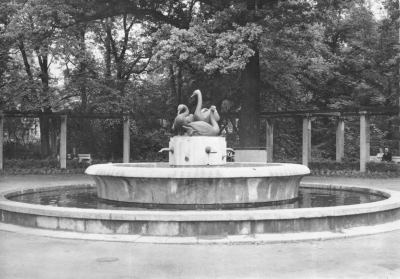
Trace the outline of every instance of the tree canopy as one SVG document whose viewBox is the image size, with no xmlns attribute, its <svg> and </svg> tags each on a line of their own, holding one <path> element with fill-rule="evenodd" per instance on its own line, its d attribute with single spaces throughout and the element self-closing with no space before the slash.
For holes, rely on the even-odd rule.
<svg viewBox="0 0 400 279">
<path fill-rule="evenodd" d="M 168 137 L 169 127 L 161 119 L 160 112 L 172 116 L 178 103 L 187 103 L 192 110 L 195 104 L 188 98 L 196 88 L 203 92 L 206 106 L 214 104 L 221 113 L 239 112 L 240 122 L 227 118 L 221 119 L 221 132 L 229 128 L 239 136 L 231 139 L 240 146 L 260 146 L 263 139 L 260 121 L 260 111 L 270 111 L 368 106 L 390 106 L 396 103 L 399 89 L 398 60 L 398 7 L 390 0 L 383 0 L 382 16 L 378 18 L 367 0 L 280 1 L 274 0 L 172 0 L 166 1 L 156 0 L 144 1 L 118 0 L 81 1 L 69 0 L 23 0 L 11 1 L 1 0 L 0 5 L 0 89 L 2 109 L 34 109 L 49 110 L 70 109 L 82 112 L 130 112 L 150 115 L 154 126 L 164 131 L 162 137 Z M 49 139 L 51 120 L 40 118 L 43 157 L 50 155 Z M 283 141 L 289 147 L 297 140 L 290 136 Z M 89 127 L 77 125 L 77 130 L 86 131 Z M 108 126 L 118 125 L 110 121 Z M 392 133 L 388 138 L 396 138 Z"/>
</svg>

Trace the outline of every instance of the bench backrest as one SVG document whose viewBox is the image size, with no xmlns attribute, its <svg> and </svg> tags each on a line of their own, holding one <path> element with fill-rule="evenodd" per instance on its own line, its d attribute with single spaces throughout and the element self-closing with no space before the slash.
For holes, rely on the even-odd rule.
<svg viewBox="0 0 400 279">
<path fill-rule="evenodd" d="M 398 163 L 400 163 L 400 156 L 392 156 L 392 161 Z M 376 156 L 370 156 L 370 161 L 374 161 L 376 160 Z"/>
<path fill-rule="evenodd" d="M 91 154 L 78 154 L 78 157 L 81 158 L 86 158 L 90 159 L 91 158 Z"/>
</svg>

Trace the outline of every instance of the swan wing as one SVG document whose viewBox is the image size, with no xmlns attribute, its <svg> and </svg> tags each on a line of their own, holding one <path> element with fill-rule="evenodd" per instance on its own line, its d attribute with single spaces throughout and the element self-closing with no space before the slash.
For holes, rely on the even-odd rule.
<svg viewBox="0 0 400 279">
<path fill-rule="evenodd" d="M 189 126 L 192 128 L 201 135 L 207 135 L 211 133 L 212 133 L 213 127 L 209 124 L 203 121 L 197 121 L 189 123 Z"/>
</svg>

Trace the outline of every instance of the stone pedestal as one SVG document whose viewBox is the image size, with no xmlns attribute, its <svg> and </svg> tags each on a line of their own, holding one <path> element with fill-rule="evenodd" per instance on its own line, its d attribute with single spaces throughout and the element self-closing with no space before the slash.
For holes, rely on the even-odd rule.
<svg viewBox="0 0 400 279">
<path fill-rule="evenodd" d="M 193 137 L 183 136 L 177 136 L 170 139 L 169 148 L 171 150 L 169 153 L 169 165 L 174 166 L 220 166 L 226 164 L 226 141 L 224 137 L 211 137 L 197 136 Z"/>
<path fill-rule="evenodd" d="M 154 208 L 165 208 L 189 210 L 200 209 L 250 207 L 269 205 L 279 202 L 293 201 L 298 195 L 298 187 L 303 176 L 309 174 L 309 169 L 302 165 L 284 164 L 248 163 L 233 163 L 228 163 L 224 166 L 171 167 L 166 163 L 101 164 L 90 166 L 85 172 L 94 177 L 98 190 L 98 198 L 119 202 L 134 203 L 137 207 Z"/>
</svg>

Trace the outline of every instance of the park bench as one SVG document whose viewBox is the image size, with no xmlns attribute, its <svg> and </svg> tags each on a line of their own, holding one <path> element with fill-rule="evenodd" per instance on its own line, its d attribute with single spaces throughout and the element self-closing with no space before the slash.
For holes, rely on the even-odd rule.
<svg viewBox="0 0 400 279">
<path fill-rule="evenodd" d="M 264 149 L 266 148 L 258 147 L 243 148 L 237 147 L 239 148 L 234 148 L 234 161 L 237 162 L 261 162 L 266 163 L 267 161 L 267 151 Z"/>
<path fill-rule="evenodd" d="M 92 160 L 91 158 L 91 154 L 78 154 L 78 162 L 86 162 L 90 164 L 91 164 Z"/>
<path fill-rule="evenodd" d="M 400 163 L 400 156 L 392 156 L 392 162 L 399 163 Z M 370 161 L 376 161 L 376 156 L 370 156 Z"/>
</svg>

